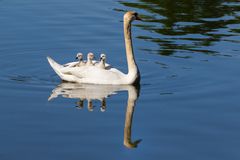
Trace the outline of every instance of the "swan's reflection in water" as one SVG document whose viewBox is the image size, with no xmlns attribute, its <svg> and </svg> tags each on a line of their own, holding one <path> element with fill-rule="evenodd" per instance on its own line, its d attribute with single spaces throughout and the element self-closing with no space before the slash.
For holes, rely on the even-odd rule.
<svg viewBox="0 0 240 160">
<path fill-rule="evenodd" d="M 138 144 L 141 140 L 132 141 L 131 136 L 131 131 L 133 118 L 134 108 L 139 95 L 139 86 L 125 85 L 118 86 L 114 85 L 93 85 L 85 84 L 67 83 L 65 82 L 60 84 L 52 91 L 52 93 L 49 98 L 49 101 L 60 96 L 67 98 L 75 98 L 80 100 L 77 103 L 77 107 L 81 109 L 82 108 L 84 107 L 84 101 L 87 101 L 87 106 L 89 111 L 93 111 L 93 100 L 98 100 L 102 103 L 101 104 L 100 108 L 103 113 L 105 111 L 107 106 L 106 103 L 106 98 L 110 97 L 111 95 L 115 95 L 120 91 L 127 91 L 128 93 L 128 98 L 127 103 L 125 120 L 124 135 L 124 145 L 129 148 L 136 148 Z"/>
</svg>

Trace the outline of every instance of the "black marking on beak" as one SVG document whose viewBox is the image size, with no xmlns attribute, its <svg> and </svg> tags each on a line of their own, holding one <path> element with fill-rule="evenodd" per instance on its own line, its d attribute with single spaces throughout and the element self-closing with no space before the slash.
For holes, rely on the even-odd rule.
<svg viewBox="0 0 240 160">
<path fill-rule="evenodd" d="M 139 17 L 138 13 L 133 14 L 135 15 L 136 19 L 137 20 L 141 21 L 143 20 Z"/>
</svg>

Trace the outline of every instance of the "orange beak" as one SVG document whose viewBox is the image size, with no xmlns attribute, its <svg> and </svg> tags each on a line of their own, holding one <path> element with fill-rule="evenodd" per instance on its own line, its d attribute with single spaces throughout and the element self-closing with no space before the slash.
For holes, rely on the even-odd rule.
<svg viewBox="0 0 240 160">
<path fill-rule="evenodd" d="M 138 16 L 137 15 L 136 20 L 142 21 L 142 19 Z"/>
</svg>

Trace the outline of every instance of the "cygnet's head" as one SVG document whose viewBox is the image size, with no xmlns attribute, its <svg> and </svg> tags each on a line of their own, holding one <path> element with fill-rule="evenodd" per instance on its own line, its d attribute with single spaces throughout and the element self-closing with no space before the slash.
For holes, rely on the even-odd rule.
<svg viewBox="0 0 240 160">
<path fill-rule="evenodd" d="M 106 56 L 103 52 L 101 55 L 100 53 L 100 61 L 105 61 L 106 60 Z"/>
<path fill-rule="evenodd" d="M 87 56 L 88 60 L 93 60 L 94 58 L 94 54 L 91 52 L 89 52 Z"/>
<path fill-rule="evenodd" d="M 138 15 L 138 13 L 134 11 L 129 11 L 125 13 L 124 16 L 124 20 L 126 21 L 130 21 L 131 22 L 135 20 L 142 20 Z"/>
<path fill-rule="evenodd" d="M 82 59 L 83 61 L 83 54 L 81 53 L 77 53 L 76 58 L 77 59 L 81 61 Z"/>
</svg>

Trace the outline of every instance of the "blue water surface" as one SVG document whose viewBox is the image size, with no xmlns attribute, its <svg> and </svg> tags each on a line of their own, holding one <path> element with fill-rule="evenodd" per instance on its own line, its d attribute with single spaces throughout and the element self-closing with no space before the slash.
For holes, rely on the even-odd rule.
<svg viewBox="0 0 240 160">
<path fill-rule="evenodd" d="M 168 0 L 123 0 L 119 1 L 99 0 L 86 1 L 74 0 L 27 0 L 23 1 L 15 0 L 0 0 L 0 69 L 0 160 L 22 159 L 27 160 L 50 160 L 55 159 L 62 160 L 89 159 L 123 159 L 154 160 L 158 159 L 171 160 L 238 160 L 240 156 L 240 107 L 239 103 L 240 91 L 240 3 L 236 0 L 213 0 L 209 1 L 181 0 L 174 1 Z M 48 64 L 46 57 L 50 56 L 60 63 L 66 63 L 74 60 L 77 52 L 87 53 L 92 51 L 97 58 L 101 52 L 107 53 L 107 62 L 127 73 L 123 32 L 122 17 L 127 10 L 136 10 L 142 18 L 143 22 L 134 22 L 132 27 L 135 57 L 141 73 L 141 79 L 140 86 L 130 86 L 118 87 L 82 85 L 63 83 Z M 106 97 L 100 99 L 95 97 Z"/>
</svg>

